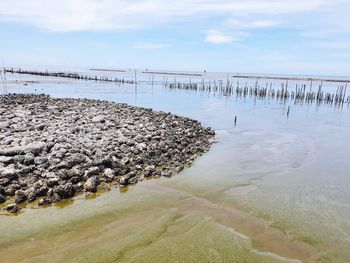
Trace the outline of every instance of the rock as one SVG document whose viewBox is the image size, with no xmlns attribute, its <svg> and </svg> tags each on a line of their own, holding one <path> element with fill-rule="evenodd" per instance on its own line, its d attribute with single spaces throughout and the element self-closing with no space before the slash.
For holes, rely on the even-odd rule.
<svg viewBox="0 0 350 263">
<path fill-rule="evenodd" d="M 5 188 L 2 186 L 0 186 L 0 195 L 4 195 L 5 193 Z"/>
<path fill-rule="evenodd" d="M 97 191 L 97 187 L 99 183 L 99 182 L 98 178 L 95 176 L 93 177 L 91 177 L 85 182 L 84 187 L 85 192 L 95 192 Z"/>
<path fill-rule="evenodd" d="M 135 176 L 136 177 L 129 178 L 128 183 L 129 184 L 136 184 L 137 183 L 139 178 Z"/>
<path fill-rule="evenodd" d="M 33 153 L 29 153 L 24 156 L 24 161 L 23 163 L 28 166 L 29 165 L 33 165 L 34 163 L 34 159 L 35 157 Z"/>
<path fill-rule="evenodd" d="M 184 166 L 182 165 L 180 165 L 176 167 L 175 170 L 176 173 L 180 173 L 184 168 Z"/>
<path fill-rule="evenodd" d="M 55 192 L 51 198 L 52 203 L 56 202 L 60 202 L 63 198 L 62 198 L 57 194 Z"/>
<path fill-rule="evenodd" d="M 123 186 L 126 186 L 128 184 L 129 178 L 128 178 L 124 176 L 122 176 L 119 180 L 119 184 Z"/>
<path fill-rule="evenodd" d="M 84 163 L 86 159 L 86 156 L 82 154 L 78 153 L 76 154 L 74 154 L 70 156 L 67 160 L 68 163 L 70 167 L 72 167 L 78 164 Z"/>
<path fill-rule="evenodd" d="M 8 122 L 0 122 L 0 130 L 3 129 L 9 128 L 10 126 Z"/>
<path fill-rule="evenodd" d="M 52 186 L 58 185 L 59 181 L 59 178 L 57 177 L 52 177 L 47 180 L 47 185 L 50 187 L 54 187 Z"/>
<path fill-rule="evenodd" d="M 91 167 L 85 172 L 84 177 L 87 177 L 88 178 L 94 175 L 97 175 L 100 171 L 99 167 L 93 166 L 95 167 Z"/>
<path fill-rule="evenodd" d="M 186 164 L 192 163 L 194 159 L 211 146 L 214 133 L 211 129 L 203 128 L 199 122 L 167 113 L 104 101 L 81 99 L 57 99 L 42 95 L 7 94 L 0 96 L 0 195 L 5 199 L 14 195 L 17 203 L 34 201 L 37 197 L 41 197 L 40 203 L 45 204 L 49 201 L 54 202 L 74 196 L 75 192 L 85 191 L 86 193 L 95 192 L 100 182 L 113 182 L 121 187 L 136 183 L 146 177 L 170 176 L 174 173 L 181 171 Z"/>
<path fill-rule="evenodd" d="M 106 184 L 102 184 L 101 187 L 102 189 L 106 191 L 110 191 L 111 189 L 111 187 L 110 186 Z"/>
<path fill-rule="evenodd" d="M 69 162 L 63 161 L 59 162 L 55 167 L 55 170 L 61 170 L 71 168 L 72 166 L 67 163 Z"/>
<path fill-rule="evenodd" d="M 11 196 L 15 195 L 15 191 L 20 189 L 21 188 L 19 184 L 15 183 L 13 184 L 8 185 L 5 189 L 5 193 L 7 196 Z"/>
<path fill-rule="evenodd" d="M 161 170 L 161 176 L 164 177 L 171 177 L 172 174 L 171 171 L 167 170 L 163 170 L 162 172 Z"/>
<path fill-rule="evenodd" d="M 46 195 L 47 195 L 48 187 L 46 185 L 42 185 L 42 186 L 35 188 L 35 192 L 34 192 L 36 197 L 42 197 Z"/>
<path fill-rule="evenodd" d="M 155 171 L 156 169 L 154 165 L 150 165 L 146 167 L 145 166 L 144 173 L 145 177 L 147 177 L 152 176 L 152 175 Z"/>
<path fill-rule="evenodd" d="M 104 123 L 105 121 L 105 120 L 104 116 L 96 116 L 92 118 L 92 122 L 95 123 Z"/>
<path fill-rule="evenodd" d="M 27 200 L 28 202 L 32 202 L 36 200 L 36 196 L 34 188 L 33 187 L 28 190 L 27 191 Z"/>
<path fill-rule="evenodd" d="M 144 143 L 138 143 L 137 145 L 136 143 L 136 148 L 140 151 L 144 151 L 147 147 L 148 146 Z"/>
<path fill-rule="evenodd" d="M 18 204 L 25 202 L 27 200 L 27 196 L 25 192 L 21 190 L 17 190 L 15 193 L 15 203 Z"/>
<path fill-rule="evenodd" d="M 139 135 L 136 135 L 135 140 L 138 142 L 142 142 L 144 138 L 141 134 L 137 134 Z"/>
<path fill-rule="evenodd" d="M 75 193 L 75 189 L 72 184 L 73 183 L 67 183 L 63 185 L 60 185 L 54 189 L 54 193 L 58 195 L 60 198 L 64 199 L 73 197 Z"/>
<path fill-rule="evenodd" d="M 52 197 L 54 196 L 54 192 L 53 189 L 49 189 L 47 193 L 47 196 Z"/>
<path fill-rule="evenodd" d="M 104 181 L 108 183 L 113 182 L 115 176 L 115 172 L 112 169 L 108 168 L 104 170 Z"/>
<path fill-rule="evenodd" d="M 20 211 L 21 209 L 22 208 L 15 204 L 10 204 L 6 206 L 4 210 L 11 213 L 16 213 Z"/>
<path fill-rule="evenodd" d="M 81 177 L 77 176 L 74 176 L 70 178 L 70 182 L 74 183 L 72 184 L 77 184 L 81 181 Z"/>
<path fill-rule="evenodd" d="M 1 168 L 0 166 L 0 177 L 2 178 L 6 178 L 10 180 L 12 180 L 18 178 L 18 171 L 17 171 L 13 168 L 9 167 L 5 167 Z"/>
<path fill-rule="evenodd" d="M 45 128 L 45 124 L 40 124 L 36 126 L 36 130 L 37 129 L 41 131 Z"/>
<path fill-rule="evenodd" d="M 127 157 L 125 157 L 121 160 L 121 164 L 124 165 L 128 165 L 131 161 L 131 159 Z"/>
<path fill-rule="evenodd" d="M 26 166 L 25 164 L 21 165 L 17 164 L 19 165 L 17 165 L 19 169 L 18 174 L 20 176 L 25 175 L 25 176 L 35 171 L 35 166 L 33 165 Z"/>
<path fill-rule="evenodd" d="M 1 193 L 0 195 L 0 204 L 5 202 L 6 200 L 6 199 Z"/>
<path fill-rule="evenodd" d="M 9 156 L 22 155 L 26 153 L 32 153 L 35 155 L 37 155 L 43 150 L 46 145 L 45 143 L 39 142 L 37 143 L 33 143 L 28 145 L 22 146 L 18 146 L 2 149 L 0 149 L 0 156 Z"/>
<path fill-rule="evenodd" d="M 46 157 L 39 156 L 41 157 L 35 157 L 34 162 L 35 165 L 42 165 L 46 163 L 47 161 L 48 163 L 48 158 Z"/>
<path fill-rule="evenodd" d="M 115 173 L 112 169 L 108 168 L 104 170 L 104 176 L 108 178 L 113 179 L 115 175 Z"/>
<path fill-rule="evenodd" d="M 5 186 L 9 185 L 11 181 L 7 178 L 0 178 L 0 186 Z"/>
<path fill-rule="evenodd" d="M 85 192 L 85 198 L 91 198 L 95 197 L 95 194 L 91 192 Z"/>
<path fill-rule="evenodd" d="M 0 156 L 0 163 L 2 163 L 6 165 L 7 165 L 14 162 L 13 157 L 4 156 Z"/>
<path fill-rule="evenodd" d="M 52 200 L 51 199 L 46 197 L 47 198 L 40 198 L 38 202 L 38 205 L 41 206 L 48 205 L 52 203 Z"/>
<path fill-rule="evenodd" d="M 104 158 L 98 162 L 98 164 L 106 168 L 109 168 L 113 166 L 113 162 L 111 158 L 105 157 L 107 158 Z"/>
</svg>

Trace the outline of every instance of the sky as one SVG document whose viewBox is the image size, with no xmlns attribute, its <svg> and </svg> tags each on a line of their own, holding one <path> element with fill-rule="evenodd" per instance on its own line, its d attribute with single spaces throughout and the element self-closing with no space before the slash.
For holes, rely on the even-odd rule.
<svg viewBox="0 0 350 263">
<path fill-rule="evenodd" d="M 7 66 L 35 66 L 161 69 L 191 71 L 200 71 L 204 70 L 222 72 L 350 76 L 350 0 L 155 0 L 0 0 L 0 63 Z"/>
</svg>

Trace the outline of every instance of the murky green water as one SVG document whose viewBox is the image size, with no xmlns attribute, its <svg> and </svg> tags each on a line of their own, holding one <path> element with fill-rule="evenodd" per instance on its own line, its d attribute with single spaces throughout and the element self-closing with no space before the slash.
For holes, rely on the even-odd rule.
<svg viewBox="0 0 350 263">
<path fill-rule="evenodd" d="M 350 179 L 349 175 L 350 133 L 350 112 L 347 107 L 341 108 L 308 106 L 236 99 L 217 95 L 175 90 L 170 91 L 160 86 L 139 85 L 136 94 L 134 86 L 119 86 L 108 84 L 64 81 L 60 84 L 54 81 L 40 83 L 28 86 L 9 84 L 9 92 L 44 92 L 59 97 L 83 97 L 104 99 L 168 111 L 200 120 L 205 125 L 216 129 L 218 142 L 190 168 L 170 179 L 149 180 L 130 188 L 128 192 L 121 194 L 117 188 L 89 200 L 79 197 L 71 204 L 41 209 L 29 208 L 17 216 L 0 216 L 0 262 L 295 262 L 347 262 L 350 257 Z M 292 109 L 288 120 L 286 116 L 286 109 L 290 105 Z M 234 116 L 238 117 L 237 127 L 232 124 Z"/>
</svg>

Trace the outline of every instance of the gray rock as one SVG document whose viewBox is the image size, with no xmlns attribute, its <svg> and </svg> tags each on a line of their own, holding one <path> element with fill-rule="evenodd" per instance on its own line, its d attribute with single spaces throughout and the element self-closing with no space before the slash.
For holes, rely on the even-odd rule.
<svg viewBox="0 0 350 263">
<path fill-rule="evenodd" d="M 95 123 L 104 123 L 105 121 L 105 120 L 104 116 L 96 116 L 92 118 L 92 122 Z"/>
<path fill-rule="evenodd" d="M 16 194 L 15 198 L 19 204 L 26 199 L 28 203 L 42 196 L 41 203 L 45 203 L 48 195 L 50 201 L 55 202 L 74 196 L 77 191 L 96 191 L 99 182 L 114 182 L 121 187 L 136 183 L 145 177 L 162 175 L 169 176 L 182 170 L 184 165 L 192 163 L 194 159 L 210 147 L 214 133 L 211 129 L 203 128 L 198 122 L 185 118 L 162 112 L 103 101 L 83 99 L 55 99 L 42 95 L 31 95 L 9 94 L 0 96 L 0 114 L 2 118 L 0 122 L 0 193 L 5 199 Z"/>
<path fill-rule="evenodd" d="M 67 157 L 67 162 L 68 162 L 70 167 L 72 167 L 78 164 L 84 163 L 86 160 L 86 156 L 82 154 L 79 153 L 71 155 L 68 159 Z"/>
<path fill-rule="evenodd" d="M 171 177 L 172 174 L 171 171 L 167 170 L 163 170 L 162 172 L 161 170 L 161 176 L 164 177 Z"/>
<path fill-rule="evenodd" d="M 10 127 L 9 122 L 0 122 L 0 130 L 3 129 L 9 128 Z"/>
<path fill-rule="evenodd" d="M 58 195 L 60 198 L 64 199 L 73 197 L 75 193 L 75 189 L 72 184 L 72 183 L 68 182 L 70 183 L 63 184 L 65 185 L 60 185 L 54 189 L 54 193 Z"/>
<path fill-rule="evenodd" d="M 52 203 L 52 200 L 50 198 L 44 197 L 46 198 L 40 198 L 38 202 L 38 205 L 41 206 L 48 205 Z"/>
<path fill-rule="evenodd" d="M 1 193 L 0 195 L 0 204 L 5 202 L 6 200 L 6 199 Z"/>
<path fill-rule="evenodd" d="M 88 178 L 94 175 L 95 175 L 99 174 L 100 170 L 98 167 L 94 166 L 95 167 L 91 167 L 85 172 L 84 177 L 87 177 Z"/>
<path fill-rule="evenodd" d="M 145 166 L 144 173 L 145 177 L 148 177 L 153 175 L 156 170 L 156 167 L 154 165 L 150 165 L 146 167 Z"/>
<path fill-rule="evenodd" d="M 46 157 L 38 156 L 40 157 L 35 157 L 34 162 L 35 165 L 42 165 L 46 163 L 47 161 L 48 163 L 48 158 Z"/>
<path fill-rule="evenodd" d="M 26 165 L 33 165 L 34 163 L 34 159 L 35 157 L 33 153 L 29 153 L 25 155 L 24 158 L 24 162 L 22 162 Z"/>
<path fill-rule="evenodd" d="M 38 155 L 44 148 L 46 145 L 46 144 L 42 142 L 37 142 L 39 143 L 33 143 L 28 145 L 22 146 L 18 146 L 2 149 L 0 149 L 0 155 L 5 156 L 9 156 L 22 155 L 26 153 L 33 153 L 34 155 Z"/>
<path fill-rule="evenodd" d="M 42 197 L 47 195 L 48 189 L 47 185 L 43 184 L 44 185 L 38 186 L 35 187 L 35 191 L 34 192 L 36 197 Z"/>
<path fill-rule="evenodd" d="M 21 188 L 19 184 L 15 183 L 13 183 L 9 185 L 5 188 L 5 193 L 7 196 L 11 196 L 15 195 L 15 191 L 20 189 Z"/>
<path fill-rule="evenodd" d="M 119 178 L 119 184 L 123 186 L 126 186 L 128 184 L 129 180 L 129 178 L 125 176 L 121 176 L 123 177 Z"/>
<path fill-rule="evenodd" d="M 40 124 L 36 126 L 36 130 L 37 129 L 41 131 L 45 128 L 45 124 Z"/>
<path fill-rule="evenodd" d="M 32 202 L 36 200 L 36 197 L 35 190 L 32 186 L 31 188 L 27 190 L 27 200 L 28 202 Z"/>
<path fill-rule="evenodd" d="M 18 190 L 16 191 L 15 192 L 15 203 L 18 204 L 25 202 L 27 200 L 27 196 L 25 192 L 22 190 Z"/>
<path fill-rule="evenodd" d="M 7 165 L 14 162 L 14 161 L 13 157 L 4 156 L 0 156 L 0 163 L 4 163 L 3 164 Z"/>
<path fill-rule="evenodd" d="M 95 176 L 93 177 L 91 177 L 85 182 L 84 187 L 85 192 L 95 192 L 97 191 L 97 187 L 99 183 L 99 179 Z"/>
<path fill-rule="evenodd" d="M 102 184 L 101 187 L 102 189 L 106 191 L 110 191 L 111 189 L 111 187 L 110 186 L 106 184 Z"/>
<path fill-rule="evenodd" d="M 18 176 L 17 177 L 18 172 L 13 168 L 8 166 L 6 167 L 0 167 L 0 176 L 3 178 L 8 178 L 12 180 L 12 179 L 16 179 Z"/>
<path fill-rule="evenodd" d="M 0 186 L 0 195 L 4 195 L 5 193 L 5 188 L 2 186 Z"/>
<path fill-rule="evenodd" d="M 52 197 L 54 196 L 54 190 L 52 188 L 48 190 L 47 195 L 47 196 Z"/>
<path fill-rule="evenodd" d="M 114 179 L 115 173 L 112 169 L 108 168 L 104 170 L 104 177 L 110 181 L 112 181 Z"/>
<path fill-rule="evenodd" d="M 47 180 L 47 185 L 50 187 L 52 187 L 59 184 L 59 178 L 57 177 L 52 177 Z"/>
<path fill-rule="evenodd" d="M 22 208 L 15 204 L 10 204 L 6 206 L 4 210 L 11 213 L 16 213 L 20 211 L 21 209 Z"/>
<path fill-rule="evenodd" d="M 0 186 L 4 187 L 5 186 L 9 185 L 11 181 L 12 180 L 10 180 L 7 178 L 1 178 L 0 176 Z"/>
</svg>

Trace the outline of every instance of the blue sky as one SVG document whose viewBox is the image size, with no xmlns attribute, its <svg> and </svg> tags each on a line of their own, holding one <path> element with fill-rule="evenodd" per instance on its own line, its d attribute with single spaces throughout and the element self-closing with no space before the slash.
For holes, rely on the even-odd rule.
<svg viewBox="0 0 350 263">
<path fill-rule="evenodd" d="M 0 57 L 5 65 L 23 66 L 28 65 L 44 66 L 130 68 L 141 68 L 208 71 L 326 75 L 350 75 L 350 0 L 344 0 L 219 0 L 215 1 L 209 0 L 132 0 L 0 0 Z"/>
</svg>

